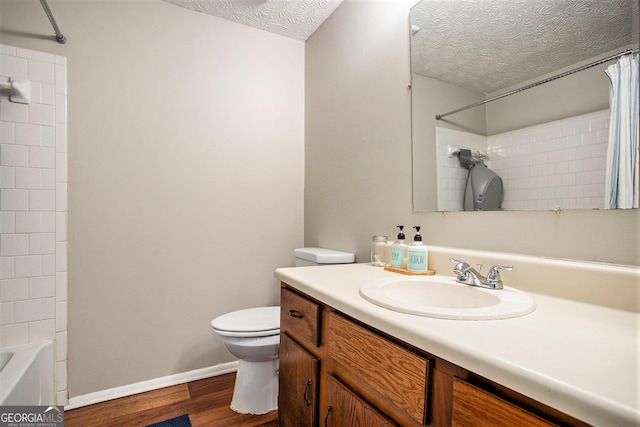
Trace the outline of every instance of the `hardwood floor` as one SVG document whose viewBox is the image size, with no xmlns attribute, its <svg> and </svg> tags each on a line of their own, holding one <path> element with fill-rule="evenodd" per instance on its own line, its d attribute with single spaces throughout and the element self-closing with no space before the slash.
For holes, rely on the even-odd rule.
<svg viewBox="0 0 640 427">
<path fill-rule="evenodd" d="M 188 414 L 193 427 L 212 427 L 223 426 L 246 427 L 277 427 L 277 411 L 262 415 L 242 415 L 231 410 L 229 406 L 235 381 L 235 372 L 219 376 L 151 391 L 71 410 L 65 412 L 65 427 L 141 427 L 185 414 Z"/>
</svg>

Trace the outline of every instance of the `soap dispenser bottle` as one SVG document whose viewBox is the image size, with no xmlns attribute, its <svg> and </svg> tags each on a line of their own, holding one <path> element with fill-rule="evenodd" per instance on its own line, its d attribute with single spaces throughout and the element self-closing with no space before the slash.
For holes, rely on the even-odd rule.
<svg viewBox="0 0 640 427">
<path fill-rule="evenodd" d="M 391 261 L 390 263 L 392 267 L 401 268 L 407 268 L 407 245 L 405 242 L 405 235 L 403 232 L 404 225 L 397 225 L 400 231 L 397 237 L 398 240 L 392 245 L 391 250 Z"/>
<path fill-rule="evenodd" d="M 420 234 L 420 226 L 415 226 L 412 228 L 416 229 L 416 234 L 413 243 L 408 247 L 407 266 L 407 270 L 413 272 L 425 273 L 428 267 L 427 260 L 428 253 L 427 246 L 423 245 L 422 238 Z"/>
</svg>

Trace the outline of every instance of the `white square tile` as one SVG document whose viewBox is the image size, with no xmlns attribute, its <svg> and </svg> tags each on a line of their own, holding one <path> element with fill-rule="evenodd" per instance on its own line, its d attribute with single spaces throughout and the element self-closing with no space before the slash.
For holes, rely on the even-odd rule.
<svg viewBox="0 0 640 427">
<path fill-rule="evenodd" d="M 55 254 L 55 233 L 31 233 L 29 236 L 29 250 L 31 255 Z"/>
<path fill-rule="evenodd" d="M 63 361 L 67 359 L 67 334 L 66 330 L 62 331 L 57 331 L 56 336 L 56 361 Z"/>
<path fill-rule="evenodd" d="M 11 301 L 23 300 L 28 298 L 28 279 L 22 278 L 17 279 L 6 279 L 0 280 L 0 301 L 4 302 Z"/>
<path fill-rule="evenodd" d="M 29 299 L 40 298 L 46 298 L 55 297 L 55 276 L 41 276 L 39 277 L 33 277 L 29 279 Z"/>
<path fill-rule="evenodd" d="M 10 166 L 0 166 L 0 188 L 11 189 L 15 188 L 15 168 Z"/>
<path fill-rule="evenodd" d="M 56 171 L 53 169 L 41 169 L 42 173 L 42 189 L 53 190 L 55 190 L 56 178 Z"/>
<path fill-rule="evenodd" d="M 38 255 L 32 255 L 28 256 L 15 256 L 15 274 L 16 278 L 22 278 L 33 277 L 42 275 L 42 256 Z"/>
<path fill-rule="evenodd" d="M 63 94 L 56 94 L 56 98 L 55 119 L 56 123 L 67 124 L 67 96 Z"/>
<path fill-rule="evenodd" d="M 42 212 L 42 231 L 45 232 L 55 233 L 56 231 L 56 213 L 52 212 Z"/>
<path fill-rule="evenodd" d="M 0 303 L 0 325 L 6 325 L 15 323 L 14 318 L 14 302 L 6 302 L 4 303 Z"/>
<path fill-rule="evenodd" d="M 29 147 L 29 152 L 30 160 L 29 162 L 31 167 L 44 168 L 55 168 L 55 149 L 52 147 L 33 147 Z"/>
<path fill-rule="evenodd" d="M 55 85 L 51 84 L 42 83 L 40 86 L 41 90 L 41 103 L 48 105 L 55 105 L 56 100 L 55 97 Z"/>
<path fill-rule="evenodd" d="M 67 212 L 56 212 L 56 220 L 55 218 L 56 226 L 55 224 L 56 240 L 59 241 L 67 241 Z"/>
<path fill-rule="evenodd" d="M 44 125 L 49 126 L 55 126 L 55 107 L 50 105 L 38 104 L 29 104 L 28 107 L 29 107 L 28 111 L 29 117 L 28 122 L 34 124 Z"/>
<path fill-rule="evenodd" d="M 0 210 L 5 211 L 24 211 L 29 209 L 29 190 L 19 189 L 0 189 Z"/>
<path fill-rule="evenodd" d="M 7 102 L 7 99 L 3 97 L 2 103 L 3 107 L 0 111 L 0 120 L 4 121 L 26 123 L 29 121 L 29 104 L 23 104 L 11 102 Z"/>
<path fill-rule="evenodd" d="M 0 256 L 7 257 L 5 256 L 28 255 L 29 253 L 29 234 L 2 234 L 0 237 Z"/>
<path fill-rule="evenodd" d="M 55 63 L 55 55 L 43 52 L 27 49 L 21 48 L 17 48 L 17 53 L 16 55 L 23 58 L 37 60 L 46 62 L 51 63 Z"/>
<path fill-rule="evenodd" d="M 55 68 L 55 89 L 56 93 L 63 94 L 67 94 L 67 69 L 66 65 L 57 64 Z"/>
<path fill-rule="evenodd" d="M 56 272 L 56 301 L 67 301 L 67 287 L 68 289 L 67 280 L 67 272 Z"/>
<path fill-rule="evenodd" d="M 41 126 L 42 130 L 42 146 L 47 147 L 51 147 L 55 148 L 56 144 L 56 128 L 51 126 Z"/>
<path fill-rule="evenodd" d="M 67 272 L 67 242 L 56 242 L 56 272 Z"/>
<path fill-rule="evenodd" d="M 42 319 L 55 319 L 56 311 L 56 303 L 54 297 L 42 298 Z"/>
<path fill-rule="evenodd" d="M 40 83 L 33 81 L 29 81 L 30 89 L 30 103 L 36 103 L 41 104 L 42 102 L 42 98 L 41 83 Z"/>
<path fill-rule="evenodd" d="M 35 211 L 55 211 L 55 198 L 56 200 L 55 190 L 29 190 L 29 204 L 30 210 Z"/>
<path fill-rule="evenodd" d="M 52 319 L 46 319 L 44 320 L 34 321 L 28 323 L 29 329 L 29 342 L 37 342 L 45 340 L 51 340 L 55 339 L 55 321 Z"/>
<path fill-rule="evenodd" d="M 56 211 L 60 212 L 63 211 L 67 211 L 67 184 L 59 181 L 56 185 Z"/>
<path fill-rule="evenodd" d="M 18 166 L 25 167 L 29 166 L 29 147 L 20 145 L 12 144 L 0 144 L 0 154 L 1 164 L 4 166 Z"/>
<path fill-rule="evenodd" d="M 27 59 L 17 57 L 13 55 L 0 54 L 0 76 L 27 79 Z"/>
<path fill-rule="evenodd" d="M 28 323 L 14 324 L 8 325 L 0 326 L 0 335 L 2 338 L 2 346 L 7 347 L 23 345 L 28 343 Z"/>
<path fill-rule="evenodd" d="M 6 257 L 0 257 L 0 279 L 9 279 L 14 278 L 14 256 L 8 256 Z"/>
<path fill-rule="evenodd" d="M 67 301 L 61 301 L 56 303 L 56 311 L 55 315 L 56 323 L 56 332 L 67 331 Z"/>
<path fill-rule="evenodd" d="M 45 276 L 52 276 L 56 274 L 55 267 L 55 254 L 52 254 L 48 255 L 42 255 L 42 275 Z"/>
<path fill-rule="evenodd" d="M 58 123 L 55 127 L 55 140 L 56 152 L 61 153 L 67 153 L 67 128 L 66 124 L 62 124 Z"/>
<path fill-rule="evenodd" d="M 40 146 L 42 143 L 42 126 L 25 123 L 15 123 L 15 144 L 26 145 L 31 145 Z"/>
<path fill-rule="evenodd" d="M 15 220 L 16 232 L 21 233 L 34 233 L 42 231 L 42 214 L 39 212 L 16 212 Z"/>
<path fill-rule="evenodd" d="M 21 189 L 42 189 L 42 172 L 40 169 L 34 168 L 17 167 L 15 170 L 15 187 Z"/>
<path fill-rule="evenodd" d="M 67 366 L 66 361 L 57 361 L 55 366 L 56 372 L 55 370 L 56 386 L 58 392 L 66 390 L 67 386 Z M 56 403 L 61 404 L 59 401 Z"/>
<path fill-rule="evenodd" d="M 31 59 L 28 62 L 28 79 L 36 82 L 52 84 L 52 86 L 55 82 L 55 65 L 51 62 L 45 62 L 37 60 Z"/>
<path fill-rule="evenodd" d="M 14 123 L 2 121 L 0 121 L 0 143 L 5 144 L 11 144 L 15 143 Z"/>
<path fill-rule="evenodd" d="M 55 178 L 56 182 L 67 182 L 67 157 L 66 153 L 62 152 L 63 153 L 56 153 L 56 168 L 55 174 L 56 172 Z"/>
<path fill-rule="evenodd" d="M 8 212 L 2 211 L 0 214 L 0 233 L 4 234 L 7 233 L 15 233 L 15 218 L 16 212 Z"/>
<path fill-rule="evenodd" d="M 42 320 L 42 299 L 28 299 L 26 300 L 15 301 L 15 323 L 28 322 Z"/>
</svg>

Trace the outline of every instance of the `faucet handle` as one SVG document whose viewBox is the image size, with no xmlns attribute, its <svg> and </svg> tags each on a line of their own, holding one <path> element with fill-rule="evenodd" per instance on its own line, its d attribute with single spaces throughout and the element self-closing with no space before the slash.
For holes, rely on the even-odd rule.
<svg viewBox="0 0 640 427">
<path fill-rule="evenodd" d="M 461 274 L 467 270 L 470 266 L 466 261 L 456 259 L 452 257 L 450 257 L 449 261 L 457 263 L 455 264 L 457 265 L 453 268 L 453 272 L 457 274 Z"/>
<path fill-rule="evenodd" d="M 500 276 L 499 271 L 500 269 L 504 270 L 508 270 L 508 271 L 513 269 L 513 267 L 511 266 L 493 265 L 490 269 L 488 273 L 487 278 L 489 280 L 500 280 Z"/>
</svg>

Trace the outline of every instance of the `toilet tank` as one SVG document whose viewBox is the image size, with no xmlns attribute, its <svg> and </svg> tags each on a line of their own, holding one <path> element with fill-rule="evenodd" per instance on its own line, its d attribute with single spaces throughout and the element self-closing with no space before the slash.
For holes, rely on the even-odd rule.
<svg viewBox="0 0 640 427">
<path fill-rule="evenodd" d="M 306 266 L 323 265 L 338 264 L 353 263 L 355 260 L 355 255 L 351 253 L 328 249 L 312 247 L 305 248 L 299 248 L 294 250 L 295 260 L 295 266 Z"/>
</svg>

